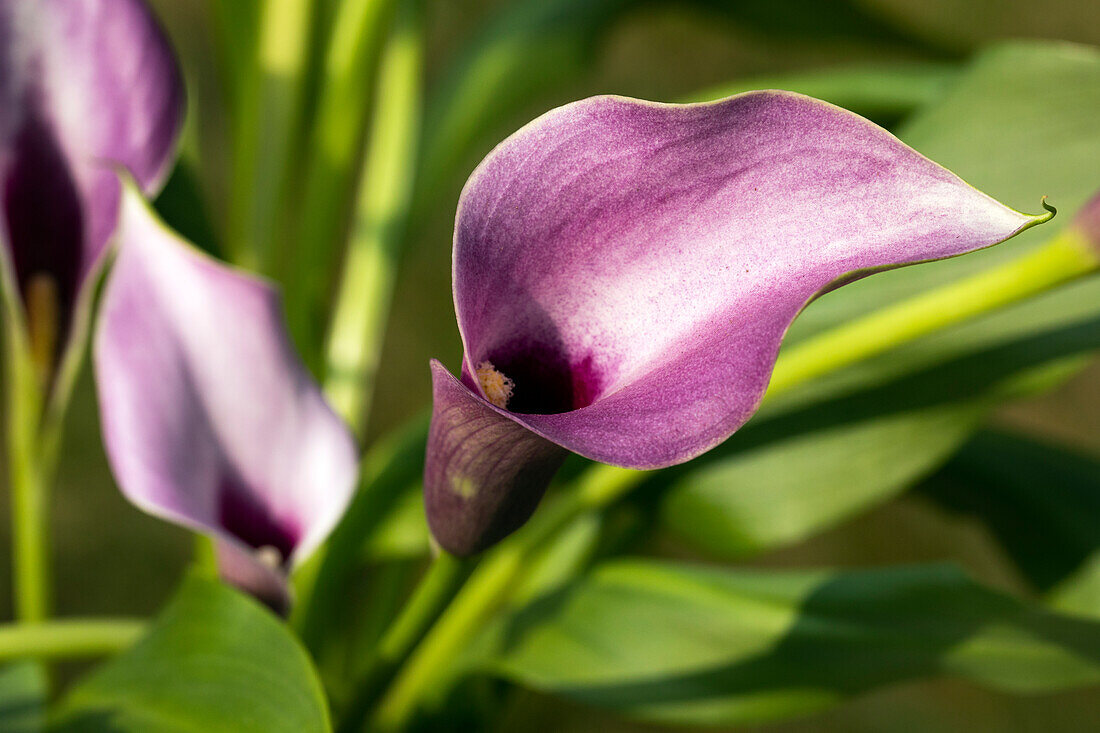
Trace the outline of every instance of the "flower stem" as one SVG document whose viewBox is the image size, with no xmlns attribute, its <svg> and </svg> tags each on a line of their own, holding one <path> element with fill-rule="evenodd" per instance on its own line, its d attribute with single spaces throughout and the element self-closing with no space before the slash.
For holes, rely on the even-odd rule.
<svg viewBox="0 0 1100 733">
<path fill-rule="evenodd" d="M 1013 261 L 909 299 L 826 332 L 790 348 L 779 357 L 767 395 L 771 397 L 823 375 L 851 365 L 954 324 L 1032 296 L 1100 269 L 1100 255 L 1074 228 L 1068 228 L 1045 245 Z M 543 543 L 586 512 L 605 508 L 627 494 L 647 476 L 647 472 L 597 464 L 580 477 L 574 489 L 560 497 L 557 503 L 536 515 L 529 524 L 489 553 L 411 656 L 377 708 L 371 730 L 396 731 L 405 727 L 418 707 L 429 695 L 442 696 L 451 663 L 485 620 L 506 603 L 510 591 L 530 555 Z"/>
<path fill-rule="evenodd" d="M 422 34 L 418 0 L 401 3 L 380 62 L 377 99 L 363 163 L 355 219 L 327 343 L 325 392 L 331 404 L 361 438 L 364 432 L 392 294 L 398 260 L 412 193 L 421 110 Z"/>
<path fill-rule="evenodd" d="M 356 731 L 361 725 L 363 720 L 400 665 L 454 596 L 475 566 L 475 561 L 459 559 L 444 552 L 434 559 L 415 591 L 398 616 L 385 631 L 356 687 L 356 696 L 344 717 L 340 731 Z"/>
<path fill-rule="evenodd" d="M 48 515 L 47 505 L 49 492 L 48 482 L 25 455 L 17 455 L 13 453 L 11 457 L 11 474 L 13 541 L 13 574 L 16 618 L 26 622 L 40 622 L 50 614 L 50 590 Z"/>
<path fill-rule="evenodd" d="M 120 618 L 116 619 L 69 619 L 35 623 L 0 624 L 0 664 L 25 658 L 44 659 L 70 659 L 94 657 L 116 653 L 130 647 L 146 628 L 146 622 L 139 619 Z"/>
<path fill-rule="evenodd" d="M 238 265 L 269 272 L 279 220 L 281 199 L 292 163 L 292 155 L 297 142 L 295 136 L 301 117 L 299 108 L 309 58 L 308 45 L 317 4 L 311 0 L 263 0 L 256 11 L 257 32 L 254 51 L 246 59 L 238 86 L 233 129 L 233 179 L 232 204 L 225 241 Z"/>
<path fill-rule="evenodd" d="M 11 465 L 12 512 L 13 520 L 13 576 L 15 589 L 16 617 L 22 621 L 34 623 L 44 620 L 49 614 L 51 605 L 49 556 L 48 512 L 47 507 L 49 492 L 48 482 L 25 455 L 19 456 L 12 454 Z"/>
<path fill-rule="evenodd" d="M 43 439 L 41 432 L 43 413 L 43 389 L 50 375 L 35 366 L 22 321 L 15 314 L 20 306 L 7 302 L 5 350 L 7 369 L 6 387 L 7 391 L 6 431 L 12 514 L 12 550 L 15 616 L 23 622 L 40 622 L 50 614 L 50 590 L 48 513 L 49 489 L 52 476 L 53 457 L 48 449 L 55 441 Z"/>
<path fill-rule="evenodd" d="M 308 364 L 315 368 L 321 338 L 316 330 L 327 307 L 326 292 L 337 252 L 345 237 L 351 200 L 346 192 L 352 191 L 369 106 L 374 97 L 373 90 L 381 42 L 388 27 L 395 0 L 347 0 L 338 4 L 332 26 L 333 32 L 324 62 L 315 118 L 309 136 L 309 157 L 303 166 L 301 208 L 296 230 L 282 263 L 288 325 Z"/>
<path fill-rule="evenodd" d="M 777 363 L 769 387 L 769 394 L 778 393 L 950 326 L 1040 293 L 1090 272 L 1097 267 L 1097 255 L 1075 229 L 1069 228 L 1043 246 L 1005 264 L 932 290 L 875 312 L 793 346 Z"/>
</svg>

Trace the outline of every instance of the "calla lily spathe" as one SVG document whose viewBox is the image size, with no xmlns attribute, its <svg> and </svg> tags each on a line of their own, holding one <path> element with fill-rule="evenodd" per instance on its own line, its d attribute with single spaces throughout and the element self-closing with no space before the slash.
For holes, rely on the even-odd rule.
<svg viewBox="0 0 1100 733">
<path fill-rule="evenodd" d="M 500 144 L 471 175 L 459 202 L 453 248 L 453 296 L 464 352 L 460 381 L 433 360 L 434 409 L 425 468 L 426 513 L 434 536 L 448 551 L 465 556 L 485 548 L 526 522 L 566 452 L 629 468 L 660 468 L 689 460 L 727 439 L 755 412 L 765 392 L 784 333 L 800 310 L 819 294 L 876 271 L 954 256 L 993 245 L 1044 219 L 1012 211 L 900 142 L 885 130 L 843 109 L 794 93 L 762 91 L 707 104 L 667 105 L 616 97 L 594 97 L 550 111 Z"/>
<path fill-rule="evenodd" d="M 357 449 L 347 426 L 331 410 L 291 345 L 283 319 L 281 299 L 268 283 L 220 264 L 189 245 L 158 222 L 136 190 L 125 191 L 118 232 L 118 252 L 102 299 L 94 343 L 94 356 L 104 441 L 113 471 L 125 496 L 145 511 L 217 538 L 222 569 L 227 578 L 278 606 L 285 605 L 283 573 L 318 546 L 342 514 L 353 491 L 357 473 Z"/>
<path fill-rule="evenodd" d="M 277 293 L 266 283 L 215 262 L 163 227 L 143 198 L 158 188 L 169 169 L 184 109 L 181 76 L 169 46 L 147 7 L 137 0 L 0 0 L 0 175 L 7 286 L 25 305 L 32 343 L 36 337 L 36 317 L 56 311 L 62 335 L 68 328 L 113 235 L 118 253 L 103 292 L 96 329 L 94 357 L 104 439 L 110 463 L 121 490 L 134 504 L 153 514 L 216 537 L 223 575 L 277 607 L 287 603 L 285 571 L 316 548 L 339 518 L 354 488 L 358 452 L 348 429 L 329 408 L 289 342 Z"/>
<path fill-rule="evenodd" d="M 170 48 L 148 9 L 139 0 L 0 0 L 0 238 L 6 285 L 26 317 L 32 348 L 47 379 L 63 355 L 77 317 L 81 296 L 92 279 L 116 223 L 121 188 L 113 165 L 127 169 L 146 194 L 158 190 L 170 167 L 182 118 L 184 96 L 181 76 Z"/>
</svg>

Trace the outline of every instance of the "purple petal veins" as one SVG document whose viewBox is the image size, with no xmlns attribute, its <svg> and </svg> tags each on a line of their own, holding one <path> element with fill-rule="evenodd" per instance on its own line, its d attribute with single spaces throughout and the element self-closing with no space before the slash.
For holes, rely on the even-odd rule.
<svg viewBox="0 0 1100 733">
<path fill-rule="evenodd" d="M 544 488 L 501 469 L 509 452 L 534 453 L 530 441 L 543 441 L 603 462 L 634 468 L 659 468 L 688 460 L 724 441 L 754 413 L 765 391 L 783 335 L 798 312 L 820 293 L 878 270 L 960 254 L 1001 242 L 1036 221 L 1000 204 L 855 114 L 807 97 L 785 92 L 755 92 L 704 105 L 666 105 L 613 97 L 595 97 L 554 110 L 526 126 L 493 150 L 472 175 L 459 202 L 453 253 L 454 300 L 464 351 L 461 382 L 439 367 L 433 368 L 436 402 L 426 472 L 428 520 L 444 547 L 462 555 L 482 548 L 505 516 L 515 528 Z M 477 365 L 488 362 L 514 385 L 506 410 L 487 400 L 477 381 Z M 483 452 L 498 456 L 472 474 L 464 456 Z M 460 437 L 471 419 L 486 425 L 472 437 Z M 454 489 L 454 473 L 464 473 L 464 492 Z"/>
</svg>

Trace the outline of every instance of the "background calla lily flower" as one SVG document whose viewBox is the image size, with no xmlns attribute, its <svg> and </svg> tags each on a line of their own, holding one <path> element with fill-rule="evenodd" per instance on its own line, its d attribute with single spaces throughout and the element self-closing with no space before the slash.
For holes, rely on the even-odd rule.
<svg viewBox="0 0 1100 733">
<path fill-rule="evenodd" d="M 1007 208 L 857 115 L 802 95 L 772 91 L 748 93 L 705 105 L 667 105 L 614 97 L 594 97 L 550 111 L 500 144 L 471 175 L 459 202 L 453 248 L 453 296 L 464 349 L 461 382 L 433 361 L 434 408 L 425 469 L 426 506 L 431 531 L 443 547 L 459 555 L 476 553 L 520 526 L 534 509 L 566 450 L 606 463 L 641 469 L 664 467 L 691 459 L 725 440 L 755 412 L 765 392 L 783 335 L 799 311 L 818 294 L 876 271 L 960 254 L 1001 242 L 1040 220 Z"/>
<path fill-rule="evenodd" d="M 125 190 L 118 233 L 118 253 L 104 293 L 93 345 L 104 440 L 111 465 L 122 492 L 134 503 L 150 513 L 216 537 L 224 576 L 276 605 L 283 605 L 283 571 L 315 550 L 340 517 L 352 493 L 357 473 L 357 449 L 348 428 L 330 409 L 290 343 L 283 321 L 281 299 L 267 283 L 222 265 L 181 240 L 159 223 L 135 189 Z"/>
<path fill-rule="evenodd" d="M 182 117 L 184 95 L 181 77 L 170 48 L 148 9 L 139 0 L 0 0 L 0 233 L 8 292 L 17 293 L 26 317 L 32 352 L 39 369 L 47 379 L 57 366 L 74 323 L 80 296 L 96 269 L 116 222 L 120 194 L 119 179 L 109 163 L 127 169 L 147 194 L 158 189 L 169 168 Z"/>
</svg>

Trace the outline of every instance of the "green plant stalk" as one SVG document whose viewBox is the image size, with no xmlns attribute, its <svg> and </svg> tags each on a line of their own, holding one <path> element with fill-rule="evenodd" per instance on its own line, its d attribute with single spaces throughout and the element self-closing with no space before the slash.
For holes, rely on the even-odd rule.
<svg viewBox="0 0 1100 733">
<path fill-rule="evenodd" d="M 378 93 L 361 173 L 354 226 L 337 295 L 326 350 L 326 396 L 336 411 L 346 420 L 361 440 L 364 434 L 393 291 L 395 276 L 412 194 L 421 116 L 423 41 L 418 0 L 402 2 L 379 64 Z"/>
<path fill-rule="evenodd" d="M 275 237 L 282 210 L 281 203 L 297 143 L 296 135 L 301 117 L 300 105 L 309 58 L 308 47 L 316 4 L 313 0 L 263 0 L 258 11 L 258 34 L 253 52 L 241 60 L 246 64 L 237 82 L 233 137 L 233 183 L 226 246 L 237 264 L 263 272 L 270 270 Z"/>
<path fill-rule="evenodd" d="M 780 354 L 767 395 L 771 397 L 816 378 L 885 352 L 897 346 L 999 308 L 1020 301 L 1100 269 L 1100 252 L 1071 226 L 1035 250 L 1008 263 L 937 288 L 804 341 Z M 420 703 L 432 695 L 441 696 L 449 666 L 476 631 L 503 604 L 522 569 L 537 547 L 587 511 L 598 511 L 626 495 L 644 479 L 648 472 L 597 464 L 580 477 L 575 488 L 534 518 L 528 525 L 490 552 L 409 658 L 375 711 L 370 730 L 395 731 L 405 728 Z"/>
<path fill-rule="evenodd" d="M 51 606 L 48 517 L 48 504 L 55 463 L 58 427 L 54 422 L 47 436 L 42 433 L 46 387 L 51 377 L 48 366 L 36 364 L 25 323 L 22 306 L 11 297 L 5 297 L 4 306 L 5 313 L 6 409 L 6 432 L 11 501 L 13 580 L 16 618 L 25 622 L 40 622 L 49 615 Z"/>
<path fill-rule="evenodd" d="M 40 659 L 74 659 L 110 655 L 129 648 L 147 628 L 147 621 L 125 618 L 105 619 L 67 619 L 34 623 L 0 624 L 0 664 L 27 658 Z"/>
<path fill-rule="evenodd" d="M 1070 227 L 1046 244 L 1000 267 L 995 267 L 887 307 L 793 346 L 777 364 L 771 378 L 769 393 L 779 392 L 879 354 L 947 327 L 1041 293 L 1095 269 L 1097 255 L 1080 234 Z"/>
<path fill-rule="evenodd" d="M 8 349 L 8 372 L 7 439 L 12 511 L 12 549 L 15 614 L 19 620 L 32 623 L 44 620 L 51 613 L 48 508 L 52 470 L 42 459 L 38 437 L 41 394 L 34 372 L 25 355 L 15 347 Z M 9 318 L 9 334 L 13 331 Z M 9 335 L 9 344 L 14 338 Z"/>
<path fill-rule="evenodd" d="M 30 622 L 41 621 L 49 615 L 51 606 L 51 578 L 49 556 L 49 500 L 63 434 L 63 423 L 71 394 L 85 354 L 96 286 L 88 282 L 75 305 L 67 334 L 58 333 L 57 305 L 49 296 L 24 304 L 16 294 L 19 290 L 9 274 L 0 268 L 0 306 L 4 320 L 3 356 L 6 365 L 5 384 L 6 394 L 5 429 L 11 501 L 13 579 L 16 618 Z"/>
<path fill-rule="evenodd" d="M 303 167 L 302 202 L 295 233 L 282 260 L 288 321 L 291 333 L 311 367 L 319 367 L 320 337 L 315 332 L 327 307 L 325 295 L 338 246 L 344 241 L 352 199 L 349 195 L 356 171 L 381 48 L 381 42 L 388 27 L 395 0 L 347 0 L 340 4 L 332 24 L 333 32 L 323 68 L 316 113 L 309 139 L 310 156 Z"/>
<path fill-rule="evenodd" d="M 246 172 L 257 154 L 252 134 L 258 113 L 258 70 L 256 61 L 261 9 L 261 3 L 236 3 L 223 0 L 205 0 L 206 11 L 210 19 L 215 43 L 219 81 L 228 116 L 226 133 L 230 148 L 228 178 L 228 206 L 219 212 L 217 229 L 222 251 L 227 259 L 238 264 L 256 261 L 255 254 L 247 252 L 247 244 L 239 235 L 244 221 L 242 200 L 248 180 Z"/>
<path fill-rule="evenodd" d="M 411 649 L 421 640 L 429 627 L 452 599 L 477 563 L 473 560 L 456 558 L 442 551 L 433 561 L 411 597 L 395 620 L 386 629 L 356 686 L 356 696 L 344 717 L 339 731 L 356 731 L 381 693 Z"/>
</svg>

